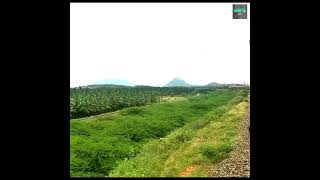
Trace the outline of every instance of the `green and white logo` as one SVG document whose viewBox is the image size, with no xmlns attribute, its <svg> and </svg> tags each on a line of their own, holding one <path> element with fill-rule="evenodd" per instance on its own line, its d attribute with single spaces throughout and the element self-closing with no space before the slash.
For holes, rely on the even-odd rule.
<svg viewBox="0 0 320 180">
<path fill-rule="evenodd" d="M 247 5 L 245 4 L 234 4 L 233 7 L 233 19 L 247 19 Z"/>
</svg>

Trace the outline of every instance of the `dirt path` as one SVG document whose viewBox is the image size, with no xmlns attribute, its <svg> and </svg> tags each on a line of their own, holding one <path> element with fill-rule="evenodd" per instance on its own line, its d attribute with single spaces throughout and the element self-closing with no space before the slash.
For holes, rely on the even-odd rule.
<svg viewBox="0 0 320 180">
<path fill-rule="evenodd" d="M 234 149 L 230 153 L 227 159 L 224 160 L 212 166 L 209 170 L 209 172 L 210 176 L 215 177 L 249 177 L 250 175 L 250 134 L 249 130 L 250 120 L 250 116 L 248 116 L 242 120 L 239 127 L 240 129 L 239 137 L 236 142 Z"/>
<path fill-rule="evenodd" d="M 187 176 L 196 169 L 196 166 L 194 165 L 190 165 L 192 166 L 187 167 L 184 171 L 180 173 L 179 177 L 186 177 Z"/>
</svg>

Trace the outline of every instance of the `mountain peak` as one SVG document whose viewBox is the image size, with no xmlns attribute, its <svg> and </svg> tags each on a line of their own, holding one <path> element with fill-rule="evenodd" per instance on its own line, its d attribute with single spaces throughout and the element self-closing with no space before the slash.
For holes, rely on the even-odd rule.
<svg viewBox="0 0 320 180">
<path fill-rule="evenodd" d="M 188 87 L 192 86 L 183 80 L 177 77 L 175 78 L 165 85 L 168 87 Z"/>
</svg>

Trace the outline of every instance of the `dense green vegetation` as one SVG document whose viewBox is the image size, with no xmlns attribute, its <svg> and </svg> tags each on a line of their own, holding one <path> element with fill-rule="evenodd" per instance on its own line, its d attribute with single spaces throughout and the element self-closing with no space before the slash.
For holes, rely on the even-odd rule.
<svg viewBox="0 0 320 180">
<path fill-rule="evenodd" d="M 174 131 L 164 138 L 150 141 L 144 145 L 140 153 L 135 157 L 121 162 L 109 175 L 112 177 L 177 177 L 186 169 L 192 166 L 196 169 L 187 176 L 204 177 L 208 177 L 208 167 L 222 159 L 232 150 L 237 133 L 237 127 L 239 120 L 248 114 L 249 108 L 249 101 L 244 101 L 238 104 L 234 101 L 228 105 L 219 107 L 217 111 L 213 111 L 205 117 L 186 125 Z M 227 113 L 223 112 L 228 109 Z"/>
<path fill-rule="evenodd" d="M 79 88 L 70 88 L 70 115 L 71 119 L 85 117 L 118 110 L 128 107 L 142 106 L 159 102 L 161 96 L 180 96 L 193 95 L 199 92 L 206 93 L 214 89 L 214 87 L 208 88 L 186 87 L 161 87 L 139 86 L 134 87 L 124 86 L 108 85 L 110 86 L 102 86 L 94 85 L 96 86 L 91 86 Z"/>
<path fill-rule="evenodd" d="M 211 120 L 220 117 L 229 110 L 229 105 L 236 104 L 242 101 L 248 95 L 249 91 L 245 90 L 221 90 L 198 96 L 185 98 L 184 100 L 153 104 L 145 107 L 130 107 L 114 113 L 110 113 L 92 118 L 85 118 L 82 120 L 73 119 L 70 123 L 71 127 L 70 130 L 71 140 L 70 151 L 71 161 L 70 170 L 71 176 L 106 176 L 119 165 L 126 161 L 130 159 L 134 159 L 141 151 L 146 149 L 145 145 L 165 136 L 177 129 L 186 126 L 190 127 L 196 130 L 206 126 Z M 175 140 L 179 142 L 188 142 L 193 136 L 187 133 L 176 135 Z M 148 144 L 147 150 L 157 152 L 160 150 Z M 169 89 L 160 92 L 159 95 L 170 94 L 173 89 Z M 202 153 L 210 155 L 210 149 L 203 148 Z M 118 89 L 113 92 L 118 92 L 121 97 L 125 97 L 121 93 L 127 94 Z M 128 91 L 137 93 L 141 92 L 133 89 Z M 116 172 L 123 172 L 123 169 L 114 172 L 115 175 L 120 175 Z M 153 88 L 144 91 L 151 93 Z M 187 93 L 183 91 L 179 93 Z M 92 91 L 91 88 L 88 92 Z M 100 91 L 106 91 L 105 89 Z M 190 92 L 194 92 L 194 89 Z"/>
</svg>

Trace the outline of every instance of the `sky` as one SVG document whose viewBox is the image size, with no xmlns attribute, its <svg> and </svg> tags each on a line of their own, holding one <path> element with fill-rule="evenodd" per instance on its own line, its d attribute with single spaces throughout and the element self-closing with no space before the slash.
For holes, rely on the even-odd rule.
<svg viewBox="0 0 320 180">
<path fill-rule="evenodd" d="M 243 83 L 250 84 L 250 6 L 248 2 L 248 19 L 232 19 L 232 3 L 70 3 L 70 87 L 85 86 L 104 79 L 123 79 L 133 84 L 140 85 L 163 86 L 176 77 L 180 78 L 191 84 L 198 85 L 204 85 L 211 82 L 226 83 Z"/>
</svg>

